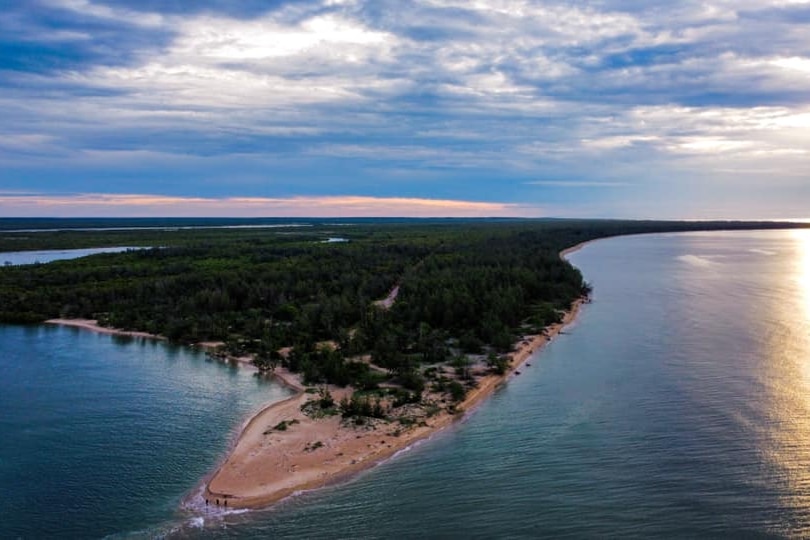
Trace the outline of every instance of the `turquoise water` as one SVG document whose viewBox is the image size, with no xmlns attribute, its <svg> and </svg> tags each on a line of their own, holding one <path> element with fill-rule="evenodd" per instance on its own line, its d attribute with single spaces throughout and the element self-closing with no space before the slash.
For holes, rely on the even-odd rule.
<svg viewBox="0 0 810 540">
<path fill-rule="evenodd" d="M 289 392 L 276 384 L 254 377 L 251 370 L 232 367 L 209 360 L 201 353 L 150 340 L 123 338 L 55 326 L 0 326 L 0 524 L 0 538 L 99 538 L 112 534 L 146 531 L 146 537 L 201 524 L 193 511 L 181 509 L 181 502 L 221 457 L 241 420 L 264 402 L 285 397 Z"/>
<path fill-rule="evenodd" d="M 9 252 L 0 252 L 0 265 L 6 265 L 10 266 L 42 263 L 42 264 L 58 260 L 65 260 L 78 258 L 101 253 L 116 253 L 131 250 L 144 249 L 137 247 L 106 247 L 104 248 L 92 248 L 57 250 L 23 251 Z"/>
<path fill-rule="evenodd" d="M 176 511 L 179 501 L 218 457 L 240 415 L 231 404 L 247 394 L 268 392 L 250 377 L 157 344 L 125 346 L 94 335 L 55 329 L 3 328 L 0 358 L 16 353 L 12 362 L 0 360 L 3 449 L 0 458 L 0 486 L 7 490 L 0 499 L 3 528 L 9 516 L 28 531 L 80 530 L 91 523 L 83 538 L 138 530 L 147 537 L 163 534 L 173 538 L 697 538 L 798 538 L 810 536 L 810 230 L 638 236 L 595 242 L 570 257 L 595 287 L 593 303 L 586 306 L 575 324 L 536 357 L 529 366 L 463 422 L 343 485 L 298 496 L 268 510 L 225 516 Z M 151 440 L 150 430 L 172 430 L 171 444 L 138 446 L 98 444 L 80 450 L 108 467 L 86 466 L 59 484 L 50 475 L 70 469 L 60 462 L 75 451 L 72 440 L 99 421 L 109 427 L 124 423 L 105 420 L 116 392 L 87 399 L 88 389 L 112 386 L 95 382 L 95 369 L 107 373 L 107 363 L 92 362 L 100 348 L 121 352 L 149 350 L 149 360 L 130 361 L 128 369 L 114 370 L 116 385 L 143 390 L 141 399 L 125 400 L 122 412 L 148 402 L 148 409 L 187 410 L 187 414 L 149 416 L 122 436 L 124 441 Z M 132 485 L 157 485 L 153 499 L 124 488 L 128 503 L 112 502 L 98 494 L 128 486 L 118 476 L 130 473 L 132 454 L 144 454 L 136 468 L 150 479 Z M 53 418 L 40 412 L 52 393 L 70 395 L 68 410 Z M 193 399 L 182 390 L 199 369 L 206 389 Z M 54 349 L 63 351 L 38 370 L 18 367 Z M 22 443 L 6 444 L 9 429 L 40 438 L 41 448 L 24 437 Z M 74 407 L 94 413 L 78 424 L 68 412 Z M 40 388 L 40 394 L 18 390 L 12 400 L 4 396 L 8 388 Z M 87 473 L 99 482 L 92 490 L 84 484 Z M 81 496 L 59 502 L 66 489 Z M 56 388 L 36 383 L 36 377 L 47 377 Z M 68 361 L 58 359 L 76 349 L 81 350 Z M 22 459 L 26 468 L 8 466 Z M 56 503 L 57 517 L 48 516 Z"/>
</svg>

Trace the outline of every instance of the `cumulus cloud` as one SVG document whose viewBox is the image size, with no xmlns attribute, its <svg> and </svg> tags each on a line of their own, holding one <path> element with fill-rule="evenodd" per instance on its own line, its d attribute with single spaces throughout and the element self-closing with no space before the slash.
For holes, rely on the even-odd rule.
<svg viewBox="0 0 810 540">
<path fill-rule="evenodd" d="M 372 195 L 464 198 L 469 192 L 511 203 L 539 196 L 531 184 L 563 190 L 577 186 L 581 204 L 593 209 L 597 199 L 582 196 L 593 187 L 610 213 L 623 205 L 603 193 L 622 191 L 626 197 L 665 197 L 684 212 L 697 210 L 686 198 L 706 200 L 705 213 L 732 184 L 741 209 L 765 202 L 755 182 L 766 173 L 770 182 L 792 191 L 794 200 L 807 194 L 810 140 L 810 59 L 805 26 L 810 7 L 801 1 L 711 0 L 699 3 L 611 0 L 578 2 L 515 0 L 413 0 L 390 2 L 320 0 L 277 2 L 203 0 L 181 7 L 151 0 L 37 0 L 0 13 L 0 28 L 21 54 L 7 59 L 0 83 L 0 145 L 1 181 L 16 189 L 36 177 L 39 189 L 78 188 L 89 178 L 126 178 L 131 171 L 95 158 L 120 152 L 139 153 L 145 166 L 164 167 L 166 155 L 179 162 L 205 161 L 207 166 L 178 168 L 175 191 L 234 189 L 248 195 L 281 194 L 296 174 L 308 188 L 332 194 L 347 186 L 363 186 Z M 72 178 L 57 172 L 60 164 L 86 167 Z M 573 178 L 571 182 L 537 184 L 536 178 Z M 211 161 L 217 158 L 223 172 L 211 179 Z M 633 190 L 602 190 L 629 184 Z M 414 170 L 412 182 L 400 171 Z"/>
<path fill-rule="evenodd" d="M 106 20 L 116 21 L 138 26 L 155 27 L 160 26 L 165 22 L 163 17 L 160 13 L 152 12 L 142 12 L 134 9 L 120 8 L 113 7 L 102 2 L 94 2 L 90 0 L 46 0 L 42 3 L 49 7 L 61 9 L 92 18 Z"/>
</svg>

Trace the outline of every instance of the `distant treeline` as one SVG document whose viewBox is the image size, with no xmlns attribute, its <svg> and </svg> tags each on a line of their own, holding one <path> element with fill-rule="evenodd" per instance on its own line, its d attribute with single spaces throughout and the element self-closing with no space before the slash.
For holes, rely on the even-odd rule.
<svg viewBox="0 0 810 540">
<path fill-rule="evenodd" d="M 420 388 L 419 366 L 449 360 L 452 349 L 469 352 L 506 351 L 521 333 L 534 332 L 559 319 L 562 310 L 589 290 L 578 270 L 558 257 L 560 250 L 594 238 L 639 233 L 727 229 L 782 228 L 785 224 L 718 222 L 707 223 L 570 220 L 422 221 L 416 220 L 350 222 L 322 224 L 296 229 L 197 229 L 133 231 L 64 231 L 29 234 L 3 232 L 1 246 L 14 245 L 14 250 L 122 245 L 149 245 L 161 247 L 38 265 L 0 268 L 0 323 L 34 323 L 57 317 L 98 319 L 111 327 L 157 333 L 180 342 L 223 340 L 231 353 L 255 353 L 261 363 L 271 366 L 283 360 L 275 352 L 282 347 L 295 347 L 288 366 L 304 373 L 309 382 L 328 381 L 372 387 L 376 380 L 368 365 L 346 360 L 368 352 L 375 364 L 397 375 L 405 387 Z M 373 305 L 398 284 L 400 293 L 390 311 Z M 330 352 L 316 346 L 323 341 L 334 341 L 338 347 Z M 351 240 L 345 243 L 323 243 L 324 239 L 337 236 Z"/>
</svg>

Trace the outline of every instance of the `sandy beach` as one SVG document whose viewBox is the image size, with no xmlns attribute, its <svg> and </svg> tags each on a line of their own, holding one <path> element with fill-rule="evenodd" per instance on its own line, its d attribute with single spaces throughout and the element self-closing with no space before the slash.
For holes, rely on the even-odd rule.
<svg viewBox="0 0 810 540">
<path fill-rule="evenodd" d="M 123 330 L 106 327 L 99 325 L 97 320 L 91 319 L 69 319 L 57 318 L 45 321 L 46 324 L 53 324 L 79 328 L 105 334 L 161 340 L 166 340 L 165 337 L 144 332 Z"/>
<path fill-rule="evenodd" d="M 370 467 L 392 456 L 397 452 L 431 435 L 461 419 L 517 371 L 526 360 L 574 320 L 583 300 L 577 300 L 565 315 L 563 322 L 547 328 L 544 334 L 523 337 L 510 356 L 510 364 L 504 376 L 480 372 L 476 378 L 477 386 L 469 392 L 453 414 L 444 410 L 407 428 L 396 422 L 377 421 L 372 425 L 357 426 L 345 423 L 339 415 L 323 418 L 310 418 L 301 411 L 302 405 L 318 396 L 302 392 L 290 398 L 264 408 L 246 424 L 231 452 L 209 480 L 203 495 L 211 506 L 226 505 L 230 508 L 254 508 L 267 506 L 298 492 L 330 485 Z M 296 375 L 279 370 L 277 374 L 291 386 L 302 387 Z M 351 393 L 351 389 L 329 388 L 336 401 Z M 425 392 L 428 399 L 437 397 Z"/>
<path fill-rule="evenodd" d="M 308 401 L 318 399 L 318 394 L 308 393 L 299 376 L 279 367 L 272 374 L 296 393 L 289 398 L 266 406 L 245 423 L 230 452 L 216 470 L 209 476 L 202 495 L 208 505 L 232 508 L 255 508 L 267 506 L 298 492 L 315 489 L 341 481 L 386 459 L 403 449 L 434 434 L 461 419 L 511 377 L 517 375 L 528 358 L 542 347 L 574 320 L 584 299 L 577 299 L 565 314 L 561 323 L 549 326 L 540 334 L 523 336 L 508 355 L 509 363 L 504 375 L 496 375 L 479 365 L 473 371 L 476 384 L 455 407 L 447 407 L 442 393 L 424 392 L 424 399 L 437 405 L 426 415 L 424 407 L 412 409 L 414 421 L 406 424 L 396 421 L 370 420 L 363 425 L 356 425 L 344 420 L 339 414 L 314 418 L 301 411 Z M 142 332 L 121 330 L 100 326 L 97 321 L 89 319 L 50 319 L 46 323 L 75 327 L 107 334 L 165 340 L 162 336 Z M 336 403 L 352 393 L 352 389 L 329 386 L 329 390 Z M 587 244 L 583 243 L 559 253 L 563 258 Z M 233 358 L 226 359 L 250 365 L 251 357 Z M 218 343 L 195 344 L 206 349 L 215 349 Z"/>
<path fill-rule="evenodd" d="M 597 240 L 589 240 L 575 245 L 568 248 L 560 252 L 559 257 L 567 261 L 568 256 L 580 250 L 589 244 Z"/>
</svg>

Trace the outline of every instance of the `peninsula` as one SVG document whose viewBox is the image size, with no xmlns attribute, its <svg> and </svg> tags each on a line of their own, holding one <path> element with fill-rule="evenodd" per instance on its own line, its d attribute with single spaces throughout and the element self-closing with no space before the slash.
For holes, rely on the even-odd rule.
<svg viewBox="0 0 810 540">
<path fill-rule="evenodd" d="M 340 403 L 351 399 L 352 389 L 326 385 L 311 393 L 307 392 L 300 376 L 278 367 L 275 375 L 297 391 L 296 395 L 266 407 L 248 421 L 230 453 L 208 481 L 203 495 L 207 504 L 247 508 L 267 506 L 297 492 L 326 486 L 372 466 L 449 425 L 476 406 L 518 370 L 532 354 L 557 335 L 562 328 L 573 320 L 583 299 L 574 302 L 561 321 L 550 326 L 540 334 L 524 337 L 498 368 L 473 357 L 462 371 L 444 367 L 434 380 L 453 381 L 470 387 L 469 391 L 454 399 L 446 394 L 442 385 L 433 384 L 421 394 L 419 401 L 398 409 L 396 399 L 385 393 L 375 404 L 381 408 L 381 414 L 358 423 L 357 418 L 346 418 Z"/>
<path fill-rule="evenodd" d="M 211 506 L 262 507 L 298 491 L 330 484 L 382 460 L 459 419 L 522 367 L 527 358 L 571 321 L 591 287 L 560 254 L 591 239 L 628 234 L 700 230 L 777 228 L 798 225 L 771 223 L 592 221 L 574 220 L 342 220 L 268 229 L 258 228 L 60 231 L 51 233 L 6 232 L 0 240 L 0 248 L 43 249 L 136 245 L 157 247 L 51 263 L 0 269 L 0 323 L 50 322 L 139 337 L 157 337 L 177 343 L 206 345 L 213 356 L 250 362 L 261 372 L 272 373 L 295 390 L 295 396 L 264 408 L 245 424 L 230 453 L 207 481 L 203 495 Z M 337 236 L 337 226 L 343 242 L 324 241 Z"/>
</svg>

